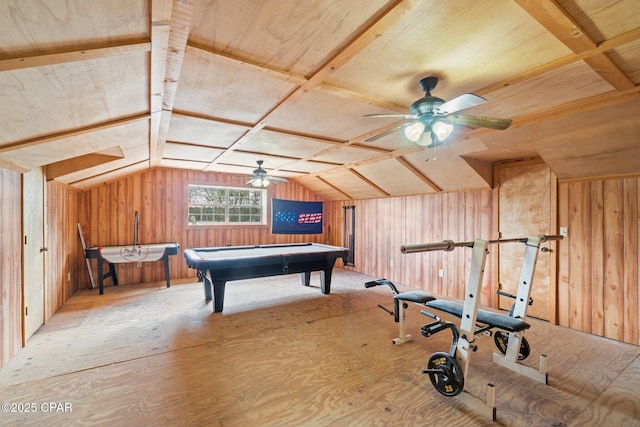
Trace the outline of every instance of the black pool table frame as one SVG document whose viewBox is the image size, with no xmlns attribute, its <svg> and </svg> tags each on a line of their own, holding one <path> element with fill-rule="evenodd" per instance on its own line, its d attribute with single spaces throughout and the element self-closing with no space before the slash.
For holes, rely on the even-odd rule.
<svg viewBox="0 0 640 427">
<path fill-rule="evenodd" d="M 197 270 L 197 276 L 199 281 L 203 282 L 205 296 L 206 300 L 213 300 L 213 312 L 223 312 L 225 287 L 227 281 L 290 274 L 301 273 L 303 286 L 309 286 L 311 272 L 320 271 L 321 289 L 322 294 L 330 294 L 332 272 L 336 259 L 340 257 L 345 264 L 348 259 L 348 249 L 340 247 L 310 243 L 300 244 L 243 246 L 233 246 L 202 248 L 185 249 L 184 254 L 188 267 Z"/>
</svg>

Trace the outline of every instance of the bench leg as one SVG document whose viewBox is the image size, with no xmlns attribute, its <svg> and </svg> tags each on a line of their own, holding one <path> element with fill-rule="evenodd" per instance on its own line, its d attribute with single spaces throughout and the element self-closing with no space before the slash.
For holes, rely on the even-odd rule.
<svg viewBox="0 0 640 427">
<path fill-rule="evenodd" d="M 497 419 L 495 400 L 495 385 L 490 383 L 487 384 L 486 397 L 485 401 L 469 393 L 465 390 L 454 398 L 456 398 L 463 403 L 479 412 L 485 417 L 491 419 L 494 423 Z"/>
<path fill-rule="evenodd" d="M 399 336 L 392 341 L 394 345 L 398 345 L 412 340 L 412 335 L 406 334 L 405 327 L 405 303 L 397 299 L 394 299 L 394 312 L 397 313 L 397 317 L 399 325 Z"/>
<path fill-rule="evenodd" d="M 539 369 L 535 369 L 516 361 L 511 361 L 501 354 L 493 353 L 493 362 L 499 365 L 544 384 L 548 384 L 548 379 L 546 359 L 547 355 L 540 355 L 540 360 Z"/>
</svg>

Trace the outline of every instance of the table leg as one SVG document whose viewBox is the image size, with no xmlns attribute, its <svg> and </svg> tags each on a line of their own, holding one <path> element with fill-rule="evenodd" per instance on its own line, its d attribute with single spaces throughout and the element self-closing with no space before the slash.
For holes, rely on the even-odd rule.
<svg viewBox="0 0 640 427">
<path fill-rule="evenodd" d="M 166 287 L 169 288 L 170 286 L 170 275 L 169 260 L 165 250 L 165 254 L 163 256 L 165 271 Z"/>
<path fill-rule="evenodd" d="M 207 276 L 206 270 L 198 270 L 197 273 L 198 281 L 202 282 L 203 284 L 205 296 L 205 300 L 208 301 L 213 299 L 212 292 L 211 287 L 212 289 L 212 284 L 208 277 Z"/>
<path fill-rule="evenodd" d="M 310 284 L 310 280 L 311 272 L 309 271 L 301 273 L 302 283 L 305 286 L 309 286 Z"/>
<path fill-rule="evenodd" d="M 332 271 L 335 263 L 335 259 L 332 260 L 327 260 L 325 269 L 320 271 L 321 281 L 321 290 L 322 294 L 330 294 L 331 285 Z"/>
<path fill-rule="evenodd" d="M 214 312 L 222 312 L 223 310 L 224 299 L 226 280 L 220 280 L 216 281 L 212 280 L 213 284 L 213 291 L 214 295 L 213 304 Z"/>
<path fill-rule="evenodd" d="M 104 286 L 104 282 L 103 263 L 103 259 L 100 257 L 98 257 L 97 260 L 98 277 L 99 289 L 99 294 L 102 295 L 104 291 L 103 292 Z"/>
<path fill-rule="evenodd" d="M 320 273 L 321 289 L 322 294 L 329 294 L 331 285 L 332 268 L 328 268 L 323 270 L 322 270 L 318 273 Z"/>
<path fill-rule="evenodd" d="M 110 277 L 111 275 L 113 286 L 118 286 L 119 283 L 118 282 L 115 264 L 111 263 L 109 263 Z"/>
<path fill-rule="evenodd" d="M 98 274 L 99 294 L 103 295 L 104 291 L 104 277 L 112 277 L 113 286 L 117 286 L 118 282 L 117 277 L 115 265 L 112 263 L 108 263 L 109 273 L 104 274 L 104 259 L 98 256 L 97 261 Z"/>
</svg>

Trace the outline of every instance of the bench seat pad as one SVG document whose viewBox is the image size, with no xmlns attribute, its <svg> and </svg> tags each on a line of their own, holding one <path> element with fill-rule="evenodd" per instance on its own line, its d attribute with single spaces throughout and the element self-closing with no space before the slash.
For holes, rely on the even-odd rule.
<svg viewBox="0 0 640 427">
<path fill-rule="evenodd" d="M 437 299 L 428 293 L 423 291 L 409 291 L 394 295 L 394 299 L 398 300 L 407 301 L 420 304 L 424 304 L 428 302 Z"/>
<path fill-rule="evenodd" d="M 479 309 L 477 313 L 477 322 L 509 332 L 519 332 L 529 328 L 530 324 L 522 320 L 507 315 Z M 434 300 L 426 303 L 426 306 L 445 312 L 458 317 L 462 317 L 463 304 L 458 302 L 443 300 Z"/>
</svg>

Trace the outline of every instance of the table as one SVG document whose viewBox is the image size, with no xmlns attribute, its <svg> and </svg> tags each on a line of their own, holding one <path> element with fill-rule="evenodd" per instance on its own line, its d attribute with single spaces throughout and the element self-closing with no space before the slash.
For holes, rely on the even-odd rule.
<svg viewBox="0 0 640 427">
<path fill-rule="evenodd" d="M 337 258 L 342 258 L 343 263 L 347 262 L 349 249 L 345 248 L 313 243 L 303 243 L 301 244 L 263 245 L 253 246 L 233 246 L 186 249 L 184 253 L 188 267 L 197 270 L 198 280 L 203 282 L 206 300 L 213 300 L 213 312 L 223 312 L 225 286 L 227 281 L 298 273 L 302 273 L 302 284 L 309 287 L 311 271 L 320 271 L 321 289 L 322 294 L 329 294 L 330 290 L 332 270 Z"/>
<path fill-rule="evenodd" d="M 105 247 L 101 246 L 91 247 L 85 249 L 85 256 L 89 259 L 97 259 L 98 271 L 99 293 L 103 295 L 104 281 L 105 278 L 112 277 L 113 287 L 118 285 L 116 270 L 114 264 L 121 263 L 163 261 L 165 269 L 165 278 L 167 287 L 170 287 L 170 273 L 168 257 L 177 254 L 180 246 L 178 243 L 158 243 L 154 244 L 143 244 L 123 246 L 109 246 Z M 109 272 L 104 275 L 104 265 L 106 262 L 109 267 Z"/>
</svg>

